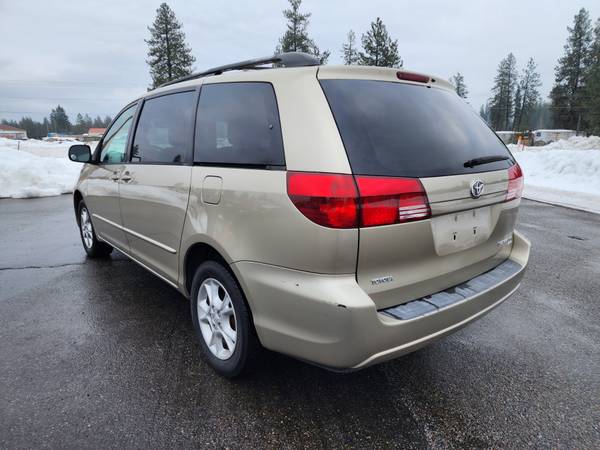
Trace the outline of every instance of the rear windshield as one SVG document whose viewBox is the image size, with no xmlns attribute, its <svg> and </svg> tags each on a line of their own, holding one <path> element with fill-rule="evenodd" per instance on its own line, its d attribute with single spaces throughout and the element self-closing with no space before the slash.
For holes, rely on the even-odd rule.
<svg viewBox="0 0 600 450">
<path fill-rule="evenodd" d="M 357 174 L 411 177 L 428 177 L 472 173 L 506 169 L 513 164 L 512 156 L 494 133 L 467 104 L 454 93 L 442 89 L 383 81 L 361 80 L 321 80 L 321 84 L 331 108 L 341 135 L 353 172 Z M 507 155 L 511 160 L 493 162 L 473 167 L 465 167 L 465 162 L 476 158 Z"/>
</svg>

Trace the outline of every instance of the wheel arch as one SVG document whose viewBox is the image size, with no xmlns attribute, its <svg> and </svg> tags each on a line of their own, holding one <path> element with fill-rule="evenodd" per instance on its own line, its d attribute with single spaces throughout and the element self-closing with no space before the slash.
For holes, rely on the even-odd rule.
<svg viewBox="0 0 600 450">
<path fill-rule="evenodd" d="M 76 189 L 73 193 L 73 202 L 74 210 L 77 222 L 79 225 L 79 216 L 78 211 L 79 203 L 83 200 L 83 196 L 81 192 L 80 191 Z"/>
<path fill-rule="evenodd" d="M 186 252 L 183 261 L 183 285 L 187 293 L 189 294 L 191 290 L 191 286 L 195 270 L 202 262 L 209 260 L 214 260 L 220 263 L 229 270 L 231 270 L 227 261 L 215 247 L 205 242 L 196 242 L 189 247 Z"/>
<path fill-rule="evenodd" d="M 183 259 L 182 282 L 182 286 L 187 297 L 191 297 L 191 287 L 195 270 L 202 262 L 212 260 L 221 264 L 230 273 L 237 284 L 241 292 L 251 317 L 252 323 L 254 324 L 253 310 L 246 294 L 243 281 L 240 277 L 240 275 L 229 262 L 226 256 L 214 246 L 206 242 L 195 242 L 187 248 Z"/>
</svg>

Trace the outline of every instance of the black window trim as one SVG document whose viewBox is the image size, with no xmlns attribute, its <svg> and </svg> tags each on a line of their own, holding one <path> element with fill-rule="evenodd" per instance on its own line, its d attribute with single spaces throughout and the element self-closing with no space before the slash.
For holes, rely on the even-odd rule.
<svg viewBox="0 0 600 450">
<path fill-rule="evenodd" d="M 141 98 L 136 112 L 134 116 L 134 122 L 132 125 L 134 131 L 130 134 L 130 138 L 127 145 L 127 152 L 124 164 L 133 165 L 157 165 L 180 166 L 192 166 L 194 153 L 196 120 L 200 89 L 200 86 L 187 86 L 162 92 L 158 92 L 154 94 Z M 191 145 L 188 150 L 183 161 L 179 163 L 171 162 L 154 162 L 132 161 L 131 158 L 133 144 L 145 102 L 152 99 L 174 94 L 182 93 L 185 92 L 194 92 L 193 122 L 190 133 L 192 133 L 191 138 Z"/>
<path fill-rule="evenodd" d="M 279 103 L 276 90 L 272 82 L 268 81 L 251 80 L 247 81 L 242 80 L 238 81 L 214 82 L 204 82 L 199 88 L 199 92 L 196 107 L 196 117 L 194 125 L 194 152 L 192 155 L 193 166 L 206 167 L 219 167 L 228 168 L 249 169 L 260 170 L 283 171 L 287 171 L 287 166 L 285 146 L 285 142 L 283 138 L 283 132 L 279 107 Z M 203 86 L 216 85 L 229 85 L 232 84 L 267 84 L 271 87 L 274 97 L 277 116 L 279 123 L 279 127 L 283 156 L 283 165 L 260 164 L 238 163 L 230 163 L 198 162 L 195 161 L 195 138 L 196 122 L 198 114 L 200 96 Z"/>
<path fill-rule="evenodd" d="M 141 103 L 141 99 L 136 99 L 128 104 L 120 110 L 105 131 L 94 150 L 94 153 L 92 159 L 92 163 L 100 165 L 112 165 L 125 164 L 127 161 L 119 162 L 103 162 L 99 160 L 105 138 L 108 132 L 119 118 L 123 115 L 123 113 L 135 105 L 136 108 L 132 117 L 133 122 L 131 126 L 133 127 L 135 123 L 137 115 L 139 112 L 139 107 Z M 126 160 L 129 153 L 129 148 L 131 144 L 132 133 L 129 133 L 128 139 L 126 144 L 125 153 L 125 158 Z"/>
</svg>

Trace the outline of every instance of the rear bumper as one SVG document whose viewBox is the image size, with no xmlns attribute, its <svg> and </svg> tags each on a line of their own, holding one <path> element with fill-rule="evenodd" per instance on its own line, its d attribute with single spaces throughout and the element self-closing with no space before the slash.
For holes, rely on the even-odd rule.
<svg viewBox="0 0 600 450">
<path fill-rule="evenodd" d="M 500 304 L 518 288 L 528 262 L 530 243 L 515 231 L 507 270 L 501 275 L 488 277 L 487 282 L 473 280 L 470 286 L 466 283 L 455 288 L 465 295 L 460 298 L 432 301 L 437 306 L 407 319 L 401 319 L 402 314 L 393 314 L 394 307 L 378 312 L 372 300 L 357 284 L 353 274 L 343 275 L 322 275 L 251 262 L 238 262 L 232 266 L 248 298 L 259 338 L 266 348 L 335 369 L 358 369 L 406 354 L 455 331 L 482 316 Z"/>
</svg>

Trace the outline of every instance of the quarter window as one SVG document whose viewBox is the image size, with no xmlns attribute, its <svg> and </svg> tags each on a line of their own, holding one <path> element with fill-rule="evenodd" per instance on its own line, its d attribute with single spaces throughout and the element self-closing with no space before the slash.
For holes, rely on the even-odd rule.
<svg viewBox="0 0 600 450">
<path fill-rule="evenodd" d="M 163 96 L 146 100 L 143 105 L 133 142 L 131 161 L 145 163 L 183 163 L 189 160 L 191 153 L 191 144 L 194 113 L 194 105 L 195 91 L 188 91 Z"/>
<path fill-rule="evenodd" d="M 281 166 L 285 164 L 279 118 L 275 96 L 272 86 L 268 83 L 253 83 L 224 83 L 204 85 L 201 91 L 196 123 L 195 148 L 194 162 L 230 165 L 266 165 Z"/>
<path fill-rule="evenodd" d="M 137 105 L 133 105 L 124 111 L 111 126 L 104 137 L 100 154 L 99 162 L 104 163 L 121 163 L 125 161 L 126 148 L 133 118 Z"/>
</svg>

